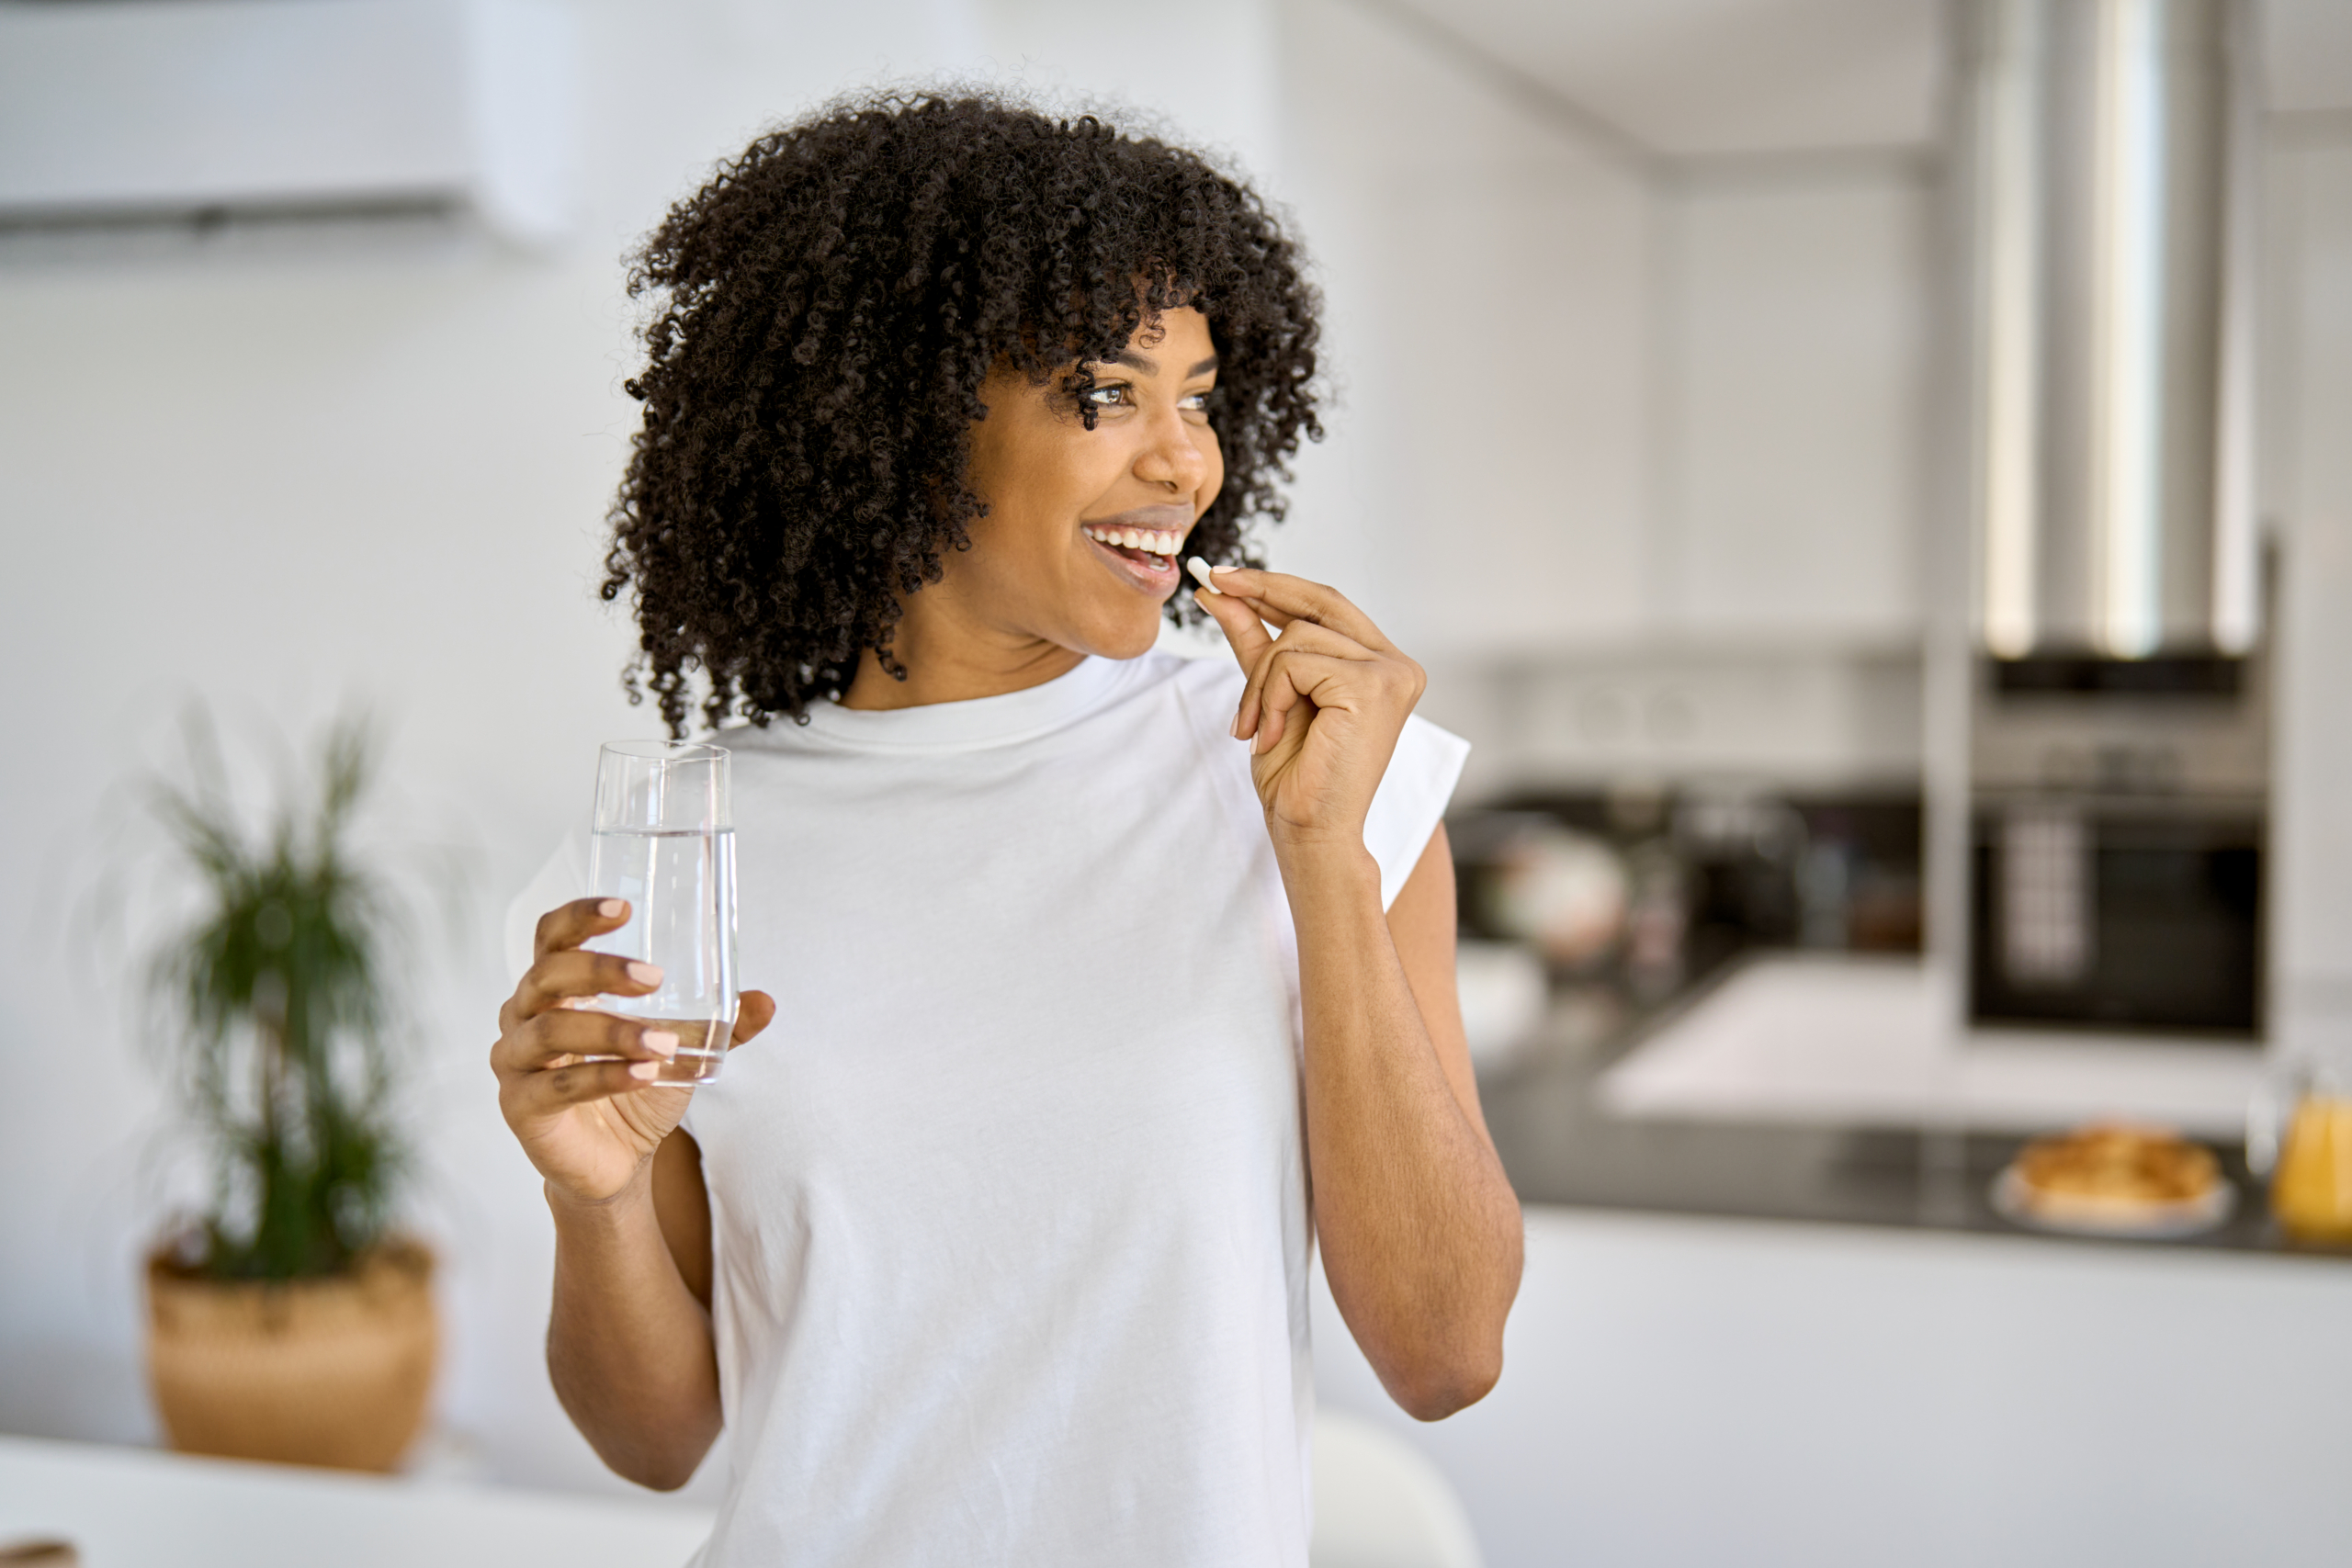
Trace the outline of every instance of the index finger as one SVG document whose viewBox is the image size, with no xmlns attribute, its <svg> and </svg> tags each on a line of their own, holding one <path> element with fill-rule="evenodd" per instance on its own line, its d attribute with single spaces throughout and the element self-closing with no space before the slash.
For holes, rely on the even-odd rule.
<svg viewBox="0 0 2352 1568">
<path fill-rule="evenodd" d="M 1342 594 L 1329 586 L 1287 574 L 1250 568 L 1216 568 L 1213 573 L 1220 593 L 1238 598 L 1254 608 L 1260 617 L 1281 628 L 1295 620 L 1306 620 L 1337 631 L 1378 652 L 1395 651 L 1372 619 Z"/>
<path fill-rule="evenodd" d="M 537 922 L 534 936 L 534 960 L 543 958 L 551 953 L 574 949 L 586 940 L 619 929 L 629 917 L 629 903 L 620 898 L 593 897 L 571 901 L 547 912 Z"/>
</svg>

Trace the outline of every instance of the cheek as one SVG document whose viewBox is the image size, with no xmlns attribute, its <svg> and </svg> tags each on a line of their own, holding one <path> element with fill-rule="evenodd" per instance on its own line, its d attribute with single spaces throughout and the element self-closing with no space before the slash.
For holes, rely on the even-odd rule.
<svg viewBox="0 0 2352 1568">
<path fill-rule="evenodd" d="M 1073 517 L 1102 503 L 1114 492 L 1133 458 L 1114 431 L 1101 426 L 1091 432 L 1074 420 L 1053 423 L 1035 432 L 1023 451 L 1020 487 L 1038 510 Z"/>
<path fill-rule="evenodd" d="M 1090 472 L 1089 452 L 1050 420 L 1040 417 L 1019 423 L 1008 418 L 1003 428 L 976 438 L 966 480 L 987 507 L 986 514 L 968 525 L 975 549 L 992 558 L 1048 554 L 1064 544 L 1065 520 L 1098 483 Z"/>
<path fill-rule="evenodd" d="M 1203 427 L 1198 434 L 1195 444 L 1204 462 L 1204 476 L 1196 505 L 1199 512 L 1204 512 L 1221 491 L 1225 472 L 1221 445 L 1214 428 Z"/>
</svg>

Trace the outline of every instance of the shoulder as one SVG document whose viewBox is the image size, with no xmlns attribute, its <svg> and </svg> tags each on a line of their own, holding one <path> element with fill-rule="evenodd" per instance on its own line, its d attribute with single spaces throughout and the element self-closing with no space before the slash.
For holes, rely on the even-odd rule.
<svg viewBox="0 0 2352 1568">
<path fill-rule="evenodd" d="M 1124 693 L 1128 701 L 1160 714 L 1171 708 L 1182 716 L 1182 729 L 1197 737 L 1227 739 L 1245 683 L 1243 674 L 1229 658 L 1191 657 L 1157 649 L 1126 663 Z"/>
<path fill-rule="evenodd" d="M 745 753 L 786 753 L 811 750 L 811 726 L 785 716 L 773 716 L 763 724 L 740 719 L 725 725 L 700 739 L 711 744 Z"/>
</svg>

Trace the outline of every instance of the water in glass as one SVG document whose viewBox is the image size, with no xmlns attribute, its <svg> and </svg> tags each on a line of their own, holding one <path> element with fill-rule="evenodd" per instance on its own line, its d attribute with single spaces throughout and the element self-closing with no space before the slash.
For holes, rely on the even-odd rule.
<svg viewBox="0 0 2352 1568">
<path fill-rule="evenodd" d="M 587 944 L 593 949 L 653 964 L 663 971 L 660 988 L 646 997 L 599 996 L 591 1005 L 621 1017 L 658 1025 L 679 1036 L 678 1051 L 657 1081 L 695 1084 L 715 1078 L 723 1065 L 736 1014 L 734 841 L 729 806 L 729 753 L 720 747 L 661 742 L 615 742 L 600 754 L 590 872 L 593 891 L 629 901 L 628 923 Z"/>
</svg>

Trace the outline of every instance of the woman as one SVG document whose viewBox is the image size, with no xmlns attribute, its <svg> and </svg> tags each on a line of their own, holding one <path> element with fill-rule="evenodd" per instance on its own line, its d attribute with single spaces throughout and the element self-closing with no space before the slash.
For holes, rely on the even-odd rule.
<svg viewBox="0 0 2352 1568">
<path fill-rule="evenodd" d="M 492 1051 L 506 1120 L 544 1178 L 559 1238 L 548 1363 L 565 1408 L 613 1469 L 649 1486 L 681 1485 L 729 1425 L 734 1473 L 705 1563 L 1303 1564 L 1306 1551 L 1307 1281 L 1315 1244 L 1349 1327 L 1403 1407 L 1434 1420 L 1489 1389 L 1520 1269 L 1520 1215 L 1482 1124 L 1453 990 L 1453 880 L 1440 818 L 1464 748 L 1411 715 L 1421 671 L 1331 589 L 1242 564 L 1191 596 L 1230 642 L 1234 665 L 1151 653 L 1184 556 L 1236 558 L 1250 515 L 1279 516 L 1283 463 L 1314 424 L 1314 300 L 1291 246 L 1254 196 L 1181 150 L 980 99 L 918 98 L 851 105 L 763 139 L 668 217 L 631 279 L 655 294 L 640 434 L 616 513 L 606 594 L 634 593 L 646 683 L 677 732 L 696 670 L 734 755 L 742 969 L 774 992 L 745 991 L 728 1075 L 699 1091 L 649 1085 L 674 1038 L 574 1004 L 650 988 L 643 969 L 582 949 L 625 918 L 617 899 L 549 908 Z"/>
</svg>

